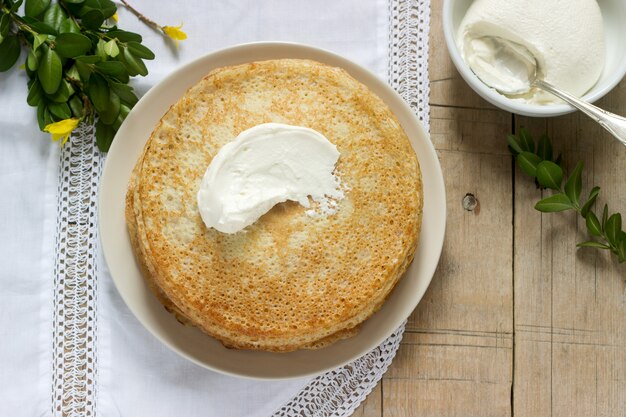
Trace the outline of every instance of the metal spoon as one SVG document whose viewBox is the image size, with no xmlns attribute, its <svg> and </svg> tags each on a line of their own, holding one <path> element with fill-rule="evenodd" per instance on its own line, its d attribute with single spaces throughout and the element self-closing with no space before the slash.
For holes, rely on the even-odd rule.
<svg viewBox="0 0 626 417">
<path fill-rule="evenodd" d="M 575 107 L 593 119 L 622 143 L 626 146 L 626 118 L 612 113 L 597 107 L 539 78 L 537 72 L 537 61 L 527 48 L 522 45 L 496 37 L 482 37 L 479 42 L 488 42 L 494 51 L 493 55 L 480 57 L 474 62 L 469 61 L 469 66 L 480 79 L 487 85 L 495 89 L 502 94 L 515 96 L 526 93 L 534 87 L 550 93 Z M 520 68 L 522 68 L 522 76 L 528 80 L 527 89 L 516 88 L 507 90 L 507 86 L 501 84 L 491 85 L 489 71 L 505 71 L 508 75 L 515 74 L 520 75 Z M 486 62 L 483 57 L 489 58 Z M 529 59 L 535 64 L 529 63 Z M 498 62 L 496 66 L 493 62 Z"/>
<path fill-rule="evenodd" d="M 626 118 L 604 110 L 560 89 L 549 83 L 536 77 L 531 84 L 532 87 L 535 87 L 554 95 L 567 102 L 581 111 L 590 117 L 594 120 L 610 133 L 624 145 L 626 146 Z"/>
</svg>

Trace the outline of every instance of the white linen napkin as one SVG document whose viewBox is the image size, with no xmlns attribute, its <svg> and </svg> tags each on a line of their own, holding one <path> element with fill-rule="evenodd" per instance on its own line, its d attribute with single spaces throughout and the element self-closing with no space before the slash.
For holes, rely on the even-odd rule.
<svg viewBox="0 0 626 417">
<path fill-rule="evenodd" d="M 52 407 L 55 389 L 52 385 L 54 312 L 55 297 L 53 284 L 57 197 L 59 171 L 59 147 L 36 128 L 35 110 L 26 104 L 26 75 L 15 68 L 6 74 L 0 74 L 0 192 L 0 337 L 0 416 L 38 416 L 61 415 L 59 410 Z M 340 54 L 386 78 L 388 50 L 388 3 L 383 0 L 335 0 L 199 1 L 130 0 L 132 5 L 163 26 L 184 24 L 183 29 L 189 36 L 177 49 L 123 8 L 119 8 L 119 25 L 124 29 L 142 33 L 145 44 L 155 52 L 157 60 L 147 62 L 150 75 L 132 82 L 139 93 L 143 93 L 178 66 L 206 53 L 228 46 L 246 42 L 276 40 L 300 42 L 324 48 Z M 267 416 L 291 399 L 309 380 L 303 379 L 275 382 L 252 381 L 220 375 L 186 361 L 162 345 L 143 328 L 126 307 L 101 262 L 99 272 L 96 307 L 97 341 L 91 359 L 94 363 L 95 392 L 86 394 L 94 398 L 94 415 L 106 417 L 127 416 L 137 417 L 184 416 Z M 81 410 L 73 410 L 73 415 L 83 415 Z"/>
</svg>

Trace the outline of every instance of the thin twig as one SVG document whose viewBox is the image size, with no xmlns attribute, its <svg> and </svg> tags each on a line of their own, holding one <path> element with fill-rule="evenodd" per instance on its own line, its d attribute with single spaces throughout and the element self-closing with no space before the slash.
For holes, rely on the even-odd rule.
<svg viewBox="0 0 626 417">
<path fill-rule="evenodd" d="M 126 0 L 120 0 L 124 6 L 140 20 L 151 27 L 158 31 L 162 31 L 162 30 L 161 26 L 141 13 L 127 2 Z"/>
</svg>

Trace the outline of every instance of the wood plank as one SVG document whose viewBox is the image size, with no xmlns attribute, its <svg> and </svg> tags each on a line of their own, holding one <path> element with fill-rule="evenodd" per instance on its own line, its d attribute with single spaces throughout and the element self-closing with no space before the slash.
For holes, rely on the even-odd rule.
<svg viewBox="0 0 626 417">
<path fill-rule="evenodd" d="M 430 102 L 431 106 L 452 106 L 456 107 L 488 109 L 497 109 L 477 95 L 473 91 L 463 80 L 454 66 L 448 54 L 444 37 L 441 17 L 443 0 L 431 0 L 430 41 L 429 69 L 430 77 Z"/>
<path fill-rule="evenodd" d="M 357 408 L 352 416 L 355 417 L 382 417 L 383 413 L 382 392 L 382 379 L 372 391 L 366 398 L 364 402 Z"/>
<path fill-rule="evenodd" d="M 512 381 L 512 241 L 511 161 L 508 156 L 444 150 L 439 153 L 445 176 L 448 199 L 448 231 L 440 266 L 427 293 L 407 324 L 407 331 L 399 353 L 384 381 L 383 390 L 384 415 L 454 416 L 459 415 L 486 416 L 508 416 L 510 412 L 510 393 Z M 463 207 L 463 198 L 470 191 L 478 201 L 478 205 L 470 212 Z"/>
<path fill-rule="evenodd" d="M 538 190 L 524 174 L 515 170 L 515 323 L 514 416 L 623 416 L 626 412 L 626 265 L 619 265 L 611 255 L 589 249 L 576 249 L 576 243 L 587 239 L 585 221 L 574 213 L 541 214 L 533 209 L 535 201 L 552 193 Z M 547 132 L 553 140 L 555 148 L 563 152 L 566 164 L 570 171 L 578 160 L 584 160 L 583 191 L 584 196 L 594 184 L 602 187 L 599 208 L 607 201 L 612 211 L 626 212 L 626 191 L 622 173 L 626 171 L 626 154 L 623 147 L 582 114 L 577 113 L 553 119 L 533 119 L 516 117 L 516 126 L 524 125 L 537 134 Z M 626 115 L 626 82 L 622 84 L 599 104 Z"/>
<path fill-rule="evenodd" d="M 430 133 L 432 141 L 437 150 L 460 151 L 474 153 L 485 153 L 509 156 L 505 140 L 506 135 L 512 131 L 512 118 L 511 114 L 498 110 L 487 110 L 460 108 L 441 106 L 432 106 L 431 111 Z"/>
<path fill-rule="evenodd" d="M 441 28 L 441 0 L 433 0 L 431 18 L 431 134 L 443 167 L 448 194 L 448 231 L 440 267 L 423 301 L 411 317 L 398 356 L 383 380 L 383 416 L 515 415 L 520 416 L 625 416 L 626 409 L 626 266 L 618 266 L 610 256 L 587 250 L 576 250 L 575 243 L 585 239 L 585 223 L 572 214 L 541 215 L 531 207 L 543 194 L 517 170 L 514 179 L 515 194 L 514 243 L 507 239 L 511 226 L 505 213 L 512 213 L 512 205 L 503 198 L 511 193 L 506 147 L 501 142 L 511 128 L 511 116 L 484 102 L 462 81 L 448 57 Z M 614 211 L 625 211 L 626 193 L 621 174 L 626 171 L 626 155 L 622 148 L 581 114 L 549 119 L 516 118 L 516 128 L 523 124 L 538 132 L 548 131 L 571 167 L 580 158 L 588 164 L 582 184 L 585 190 L 596 184 L 604 187 L 600 204 L 607 200 Z M 622 82 L 600 105 L 612 111 L 626 114 L 626 83 Z M 463 196 L 471 191 L 480 201 L 479 213 L 465 212 L 462 207 Z M 514 318 L 509 312 L 513 298 L 508 268 L 514 268 Z M 502 248 L 513 248 L 515 266 Z M 513 410 L 509 399 L 511 380 L 513 384 Z"/>
<path fill-rule="evenodd" d="M 452 64 L 444 46 L 440 15 L 442 0 L 434 0 L 432 4 L 430 72 L 431 76 L 431 136 L 441 162 L 446 185 L 448 209 L 446 239 L 440 266 L 426 295 L 410 318 L 398 355 L 383 379 L 383 416 L 509 416 L 511 411 L 512 359 L 513 355 L 512 232 L 512 166 L 504 138 L 512 129 L 512 116 L 486 103 L 462 81 Z"/>
<path fill-rule="evenodd" d="M 446 236 L 440 265 L 426 294 L 410 318 L 407 327 L 409 331 L 428 329 L 459 329 L 470 332 L 512 333 L 512 236 L 511 159 L 507 156 L 469 153 L 454 151 L 438 151 L 446 185 L 448 210 Z M 464 207 L 463 199 L 467 196 L 476 200 L 476 207 L 470 211 Z"/>
<path fill-rule="evenodd" d="M 406 333 L 397 357 L 383 380 L 384 406 L 384 416 L 508 416 L 510 412 L 512 341 L 510 336 L 492 334 L 474 335 L 431 333 Z"/>
</svg>

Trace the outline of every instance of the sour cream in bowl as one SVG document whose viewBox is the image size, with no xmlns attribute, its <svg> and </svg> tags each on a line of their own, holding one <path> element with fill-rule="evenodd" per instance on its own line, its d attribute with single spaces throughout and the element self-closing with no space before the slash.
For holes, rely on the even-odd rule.
<svg viewBox="0 0 626 417">
<path fill-rule="evenodd" d="M 549 94 L 536 89 L 518 94 L 503 94 L 485 84 L 504 87 L 499 90 L 515 91 L 516 83 L 523 87 L 527 71 L 526 65 L 536 65 L 538 77 L 591 102 L 597 100 L 613 88 L 626 75 L 626 39 L 623 28 L 626 23 L 626 3 L 622 0 L 484 0 L 444 0 L 443 18 L 445 39 L 452 59 L 460 74 L 477 93 L 496 106 L 515 113 L 531 116 L 554 116 L 572 112 L 574 108 Z M 507 46 L 503 51 L 521 51 L 515 57 L 515 66 L 509 65 L 511 56 L 503 52 L 502 45 Z M 501 67 L 508 71 L 498 71 Z"/>
</svg>

